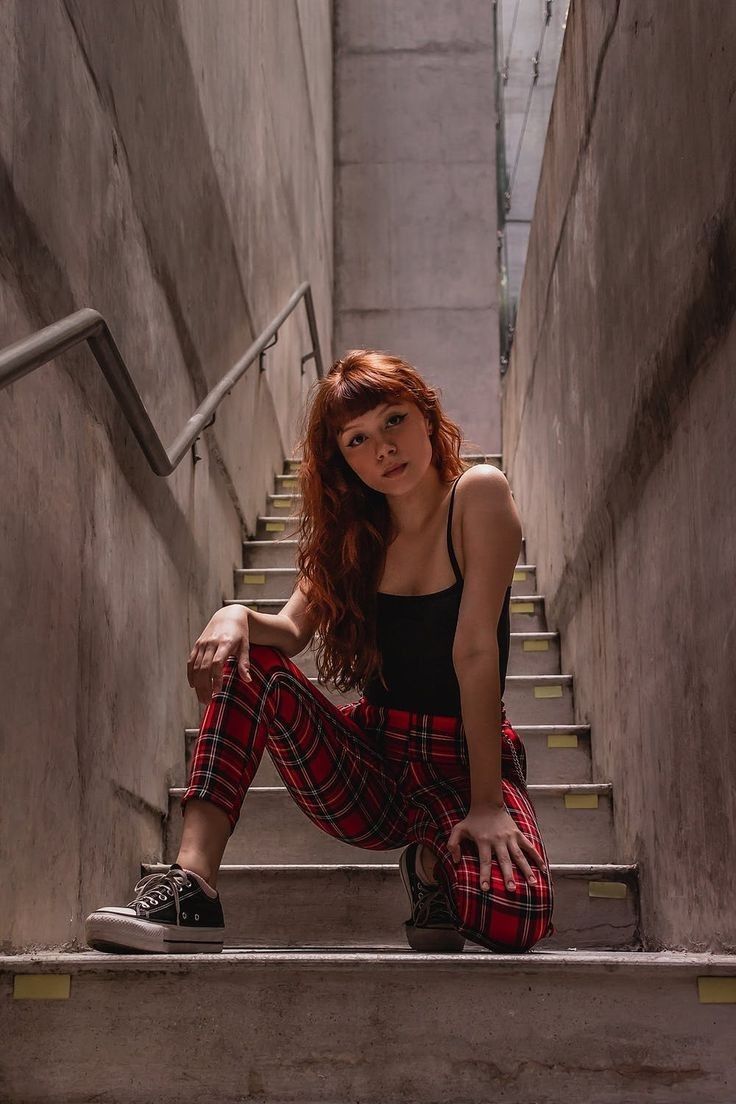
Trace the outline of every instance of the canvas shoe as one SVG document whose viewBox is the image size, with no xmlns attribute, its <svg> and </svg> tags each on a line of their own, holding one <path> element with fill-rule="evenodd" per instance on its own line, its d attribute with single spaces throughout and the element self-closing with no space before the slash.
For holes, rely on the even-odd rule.
<svg viewBox="0 0 736 1104">
<path fill-rule="evenodd" d="M 458 931 L 451 914 L 446 894 L 441 884 L 431 885 L 424 882 L 417 872 L 416 858 L 420 843 L 413 842 L 402 852 L 399 862 L 400 875 L 410 901 L 411 915 L 404 925 L 407 940 L 411 949 L 427 952 L 461 952 L 466 938 Z"/>
<path fill-rule="evenodd" d="M 224 919 L 219 895 L 198 875 L 174 863 L 167 872 L 148 874 L 136 884 L 134 899 L 125 907 L 104 907 L 87 916 L 85 932 L 88 945 L 97 950 L 111 952 L 186 953 L 214 953 L 222 951 L 224 939 Z"/>
</svg>

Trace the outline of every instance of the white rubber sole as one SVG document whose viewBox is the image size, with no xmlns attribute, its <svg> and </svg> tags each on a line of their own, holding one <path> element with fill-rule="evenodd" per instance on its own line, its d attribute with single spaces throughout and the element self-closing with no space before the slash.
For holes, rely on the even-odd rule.
<svg viewBox="0 0 736 1104">
<path fill-rule="evenodd" d="M 90 915 L 86 920 L 85 931 L 87 943 L 94 949 L 113 953 L 140 952 L 165 954 L 182 953 L 220 953 L 223 949 L 225 928 L 200 928 L 195 930 L 187 927 L 156 923 L 134 917 L 110 913 L 98 912 Z"/>
</svg>

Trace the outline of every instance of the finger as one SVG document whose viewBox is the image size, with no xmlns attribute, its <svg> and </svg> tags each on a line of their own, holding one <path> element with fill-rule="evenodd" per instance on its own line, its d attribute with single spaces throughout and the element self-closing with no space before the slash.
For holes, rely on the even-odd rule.
<svg viewBox="0 0 736 1104">
<path fill-rule="evenodd" d="M 206 701 L 202 696 L 200 669 L 204 652 L 204 644 L 200 643 L 197 646 L 193 657 L 188 665 L 188 677 L 189 683 L 195 691 L 200 702 Z"/>
<path fill-rule="evenodd" d="M 187 661 L 187 677 L 190 687 L 194 688 L 194 683 L 193 679 L 194 673 L 194 667 L 199 651 L 200 644 L 197 642 L 193 647 Z"/>
<path fill-rule="evenodd" d="M 447 847 L 453 861 L 456 865 L 460 861 L 461 857 L 461 850 L 460 843 L 462 838 L 460 829 L 456 826 L 454 826 L 448 838 Z"/>
<path fill-rule="evenodd" d="M 543 856 L 537 850 L 535 846 L 529 838 L 521 832 L 520 834 L 519 845 L 524 849 L 534 863 L 542 870 L 548 872 L 548 865 Z"/>
<path fill-rule="evenodd" d="M 252 682 L 252 677 L 250 673 L 250 665 L 249 646 L 247 642 L 243 642 L 238 659 L 238 672 L 243 679 L 248 682 Z"/>
<path fill-rule="evenodd" d="M 526 859 L 519 845 L 514 843 L 509 845 L 510 854 L 513 860 L 523 877 L 531 884 L 536 884 L 536 876 Z"/>
<path fill-rule="evenodd" d="M 222 686 L 223 668 L 225 662 L 233 652 L 237 653 L 237 644 L 234 645 L 232 641 L 227 640 L 221 642 L 216 649 L 212 659 L 210 670 L 211 690 L 213 694 L 220 691 Z"/>
<path fill-rule="evenodd" d="M 194 674 L 195 684 L 199 699 L 202 703 L 207 703 L 210 699 L 212 691 L 211 682 L 211 663 L 216 647 L 215 642 L 208 642 L 200 650 L 200 656 L 198 662 L 195 662 Z"/>
<path fill-rule="evenodd" d="M 480 880 L 482 889 L 487 891 L 490 887 L 491 879 L 492 853 L 490 847 L 484 843 L 478 846 L 480 866 Z"/>
<path fill-rule="evenodd" d="M 496 854 L 502 873 L 505 884 L 508 890 L 516 890 L 516 884 L 512 865 L 506 845 L 496 845 Z"/>
</svg>

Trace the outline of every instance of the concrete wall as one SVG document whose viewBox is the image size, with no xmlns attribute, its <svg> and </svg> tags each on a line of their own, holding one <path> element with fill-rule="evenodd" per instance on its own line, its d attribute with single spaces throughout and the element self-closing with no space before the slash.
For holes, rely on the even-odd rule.
<svg viewBox="0 0 736 1104">
<path fill-rule="evenodd" d="M 85 305 L 105 315 L 164 441 L 171 442 L 209 387 L 233 364 L 304 279 L 312 281 L 325 359 L 330 356 L 332 267 L 332 18 L 329 0 L 219 0 L 215 6 L 195 0 L 50 0 L 42 4 L 4 0 L 0 19 L 0 347 Z M 250 534 L 295 435 L 293 420 L 315 372 L 300 377 L 299 357 L 310 348 L 303 310 L 286 325 L 261 377 L 256 366 L 237 388 L 200 444 L 201 463 L 187 455 L 171 479 L 159 480 L 148 468 L 87 349 L 68 353 L 0 393 L 3 478 L 0 482 L 0 669 L 3 691 L 0 787 L 0 877 L 4 886 L 0 948 L 65 944 L 80 936 L 80 918 L 99 904 L 125 900 L 141 860 L 159 858 L 168 784 L 183 777 L 183 728 L 199 722 L 199 705 L 185 678 L 187 653 L 212 612 L 232 593 L 232 567 L 240 566 L 242 529 Z"/>
<path fill-rule="evenodd" d="M 493 33 L 490 0 L 336 0 L 335 113 L 336 244 L 335 265 L 335 356 L 353 347 L 378 347 L 406 357 L 442 394 L 443 404 L 477 448 L 500 452 L 500 416 L 496 266 L 495 128 Z"/>
<path fill-rule="evenodd" d="M 618 859 L 641 862 L 644 936 L 649 946 L 733 950 L 736 945 L 736 869 L 731 857 L 736 833 L 736 683 L 733 677 L 736 484 L 733 425 L 736 348 L 736 100 L 731 46 L 736 40 L 736 7 L 696 0 L 664 5 L 654 0 L 574 0 L 568 20 L 522 289 L 516 335 L 503 398 L 504 453 L 552 627 L 562 631 L 563 670 L 575 674 L 577 721 L 593 723 L 594 778 L 613 781 Z"/>
<path fill-rule="evenodd" d="M 497 41 L 497 62 L 500 71 L 499 92 L 503 126 L 498 131 L 507 178 L 504 189 L 507 193 L 503 231 L 503 256 L 512 312 L 519 295 L 554 89 L 569 5 L 569 0 L 551 4 L 548 21 L 545 5 L 535 0 L 498 0 L 496 12 Z"/>
</svg>

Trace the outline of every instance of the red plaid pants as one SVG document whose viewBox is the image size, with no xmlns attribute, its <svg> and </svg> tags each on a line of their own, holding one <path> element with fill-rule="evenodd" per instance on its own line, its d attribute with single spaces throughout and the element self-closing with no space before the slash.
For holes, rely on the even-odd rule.
<svg viewBox="0 0 736 1104">
<path fill-rule="evenodd" d="M 472 840 L 461 841 L 461 861 L 455 865 L 445 845 L 452 827 L 467 814 L 470 798 L 470 777 L 467 745 L 461 718 L 405 711 L 358 701 L 340 707 L 329 700 L 287 656 L 272 646 L 250 644 L 250 684 L 240 677 L 234 657 L 226 662 L 221 690 L 211 697 L 201 725 L 182 809 L 190 797 L 211 801 L 224 810 L 234 830 L 245 797 L 266 747 L 288 791 L 301 810 L 323 831 L 357 847 L 387 851 L 418 840 L 432 848 L 441 859 L 437 872 L 446 890 L 456 927 L 471 941 L 495 951 L 521 953 L 552 933 L 553 889 L 550 873 L 533 866 L 538 883 L 530 886 L 514 865 L 516 889 L 508 890 L 494 854 L 489 891 L 480 889 L 478 849 Z M 526 754 L 522 741 L 502 711 L 502 784 L 506 809 L 548 864 L 546 852 L 526 786 Z"/>
</svg>

